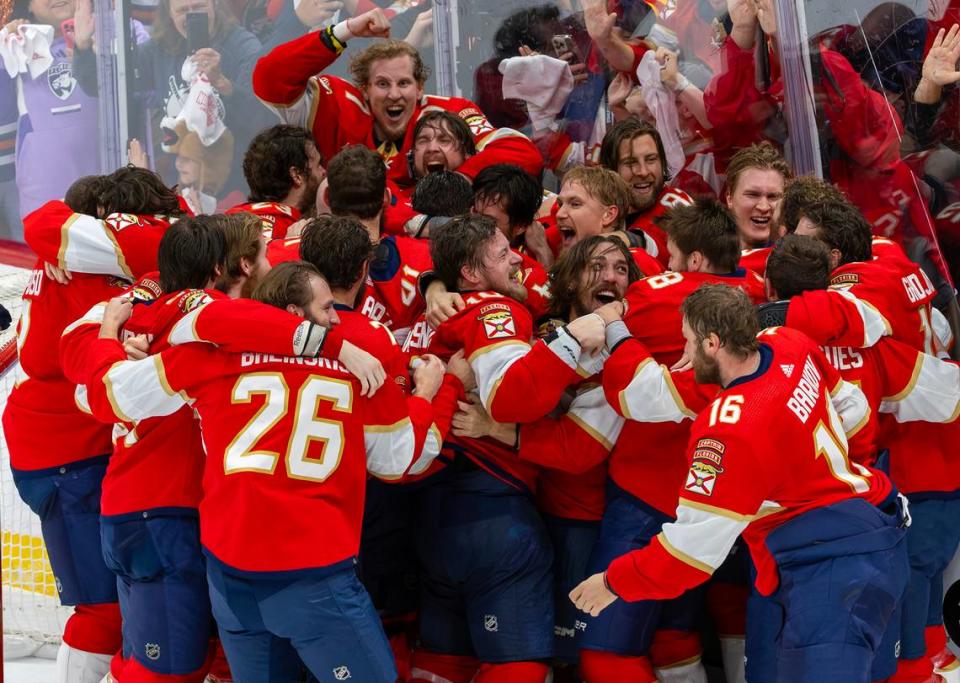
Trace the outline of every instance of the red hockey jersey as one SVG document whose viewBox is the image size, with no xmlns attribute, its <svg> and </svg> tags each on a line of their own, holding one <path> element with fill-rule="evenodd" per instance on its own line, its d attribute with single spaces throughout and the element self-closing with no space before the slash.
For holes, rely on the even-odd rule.
<svg viewBox="0 0 960 683">
<path fill-rule="evenodd" d="M 200 416 L 206 457 L 200 508 L 201 542 L 214 557 L 235 570 L 261 572 L 286 571 L 328 566 L 358 553 L 367 472 L 384 479 L 397 479 L 417 464 L 419 449 L 406 405 L 397 386 L 385 385 L 371 399 L 360 395 L 358 382 L 335 361 L 287 357 L 256 353 L 229 354 L 200 344 L 175 347 L 141 361 L 114 362 L 123 351 L 114 340 L 97 340 L 98 372 L 88 388 L 93 409 L 130 421 L 176 412 L 189 400 Z"/>
<path fill-rule="evenodd" d="M 25 240 L 40 257 L 23 294 L 24 303 L 18 327 L 17 343 L 22 368 L 28 378 L 17 386 L 10 395 L 2 417 L 13 468 L 27 470 L 44 469 L 111 452 L 110 429 L 92 418 L 77 405 L 74 399 L 74 384 L 64 378 L 56 351 L 62 331 L 97 303 L 122 293 L 132 277 L 155 270 L 159 242 L 170 223 L 166 218 L 113 214 L 102 220 L 75 213 L 63 202 L 52 200 L 24 218 Z M 45 261 L 75 273 L 68 285 L 61 285 L 46 277 L 42 270 Z"/>
<path fill-rule="evenodd" d="M 667 238 L 665 231 L 656 223 L 667 211 L 675 206 L 693 205 L 693 200 L 687 193 L 680 189 L 666 186 L 661 192 L 655 204 L 648 209 L 640 213 L 627 216 L 628 230 L 643 234 L 646 239 L 645 249 L 649 254 L 657 259 L 665 269 L 668 265 L 669 257 L 666 244 Z"/>
<path fill-rule="evenodd" d="M 366 288 L 358 310 L 373 321 L 385 325 L 393 334 L 402 345 L 411 329 L 425 311 L 425 303 L 417 285 L 421 273 L 433 269 L 428 241 L 404 237 L 385 236 L 381 239 L 370 267 Z"/>
<path fill-rule="evenodd" d="M 756 588 L 769 596 L 779 584 L 775 562 L 763 542 L 772 529 L 805 512 L 857 496 L 879 505 L 892 492 L 890 482 L 883 474 L 849 462 L 845 430 L 861 422 L 868 407 L 861 391 L 843 380 L 808 337 L 787 328 L 770 328 L 761 337 L 761 365 L 757 372 L 728 386 L 695 420 L 687 449 L 689 471 L 681 489 L 676 522 L 666 524 L 648 546 L 613 560 L 607 571 L 607 579 L 615 593 L 628 600 L 672 598 L 705 581 L 726 558 L 738 535 L 743 535 L 757 569 Z"/>
<path fill-rule="evenodd" d="M 173 345 L 194 342 L 206 342 L 227 350 L 239 351 L 248 349 L 269 353 L 317 356 L 326 330 L 279 309 L 245 299 L 231 300 L 216 290 L 188 290 L 160 296 L 159 284 L 142 278 L 131 290 L 139 302 L 121 332 L 123 338 L 146 334 L 152 353 L 158 353 Z M 199 427 L 190 406 L 184 406 L 171 415 L 118 424 L 114 427 L 114 448 L 102 486 L 101 514 L 118 515 L 158 508 L 196 508 L 200 501 L 204 454 Z M 85 385 L 96 366 L 93 347 L 99 333 L 104 307 L 102 303 L 65 331 L 59 347 L 65 374 L 78 384 Z"/>
<path fill-rule="evenodd" d="M 266 255 L 269 263 L 273 266 L 286 261 L 296 261 L 300 260 L 300 237 L 285 239 L 274 239 L 268 242 Z"/>
<path fill-rule="evenodd" d="M 498 422 L 531 422 L 544 416 L 554 409 L 567 387 L 580 379 L 577 371 L 580 346 L 562 327 L 549 338 L 529 346 L 533 334 L 531 317 L 525 307 L 516 301 L 495 292 L 464 292 L 465 308 L 442 324 L 435 332 L 429 351 L 445 359 L 462 348 L 475 374 L 479 396 L 489 415 Z M 461 439 L 452 436 L 449 440 L 452 452 L 461 451 L 474 462 L 495 476 L 515 485 L 535 489 L 536 468 L 517 459 L 513 450 L 492 439 Z"/>
<path fill-rule="evenodd" d="M 543 162 L 538 150 L 526 136 L 514 130 L 493 128 L 475 103 L 463 98 L 425 95 L 415 111 L 404 138 L 399 144 L 375 140 L 373 118 L 359 89 L 341 78 L 319 74 L 339 56 L 327 48 L 316 33 L 307 33 L 301 37 L 279 46 L 258 61 L 253 74 L 254 93 L 287 123 L 303 126 L 311 130 L 323 159 L 328 161 L 347 144 L 362 144 L 380 153 L 388 167 L 388 178 L 400 186 L 411 186 L 414 182 L 408 167 L 407 155 L 412 149 L 415 123 L 423 113 L 433 110 L 449 111 L 459 116 L 470 126 L 478 152 L 455 170 L 471 178 L 488 165 L 502 163 L 516 164 L 536 177 L 542 172 Z"/>
<path fill-rule="evenodd" d="M 280 202 L 248 202 L 236 206 L 226 211 L 225 214 L 252 213 L 261 219 L 262 233 L 267 240 L 285 238 L 289 227 L 302 218 L 299 209 Z"/>
</svg>

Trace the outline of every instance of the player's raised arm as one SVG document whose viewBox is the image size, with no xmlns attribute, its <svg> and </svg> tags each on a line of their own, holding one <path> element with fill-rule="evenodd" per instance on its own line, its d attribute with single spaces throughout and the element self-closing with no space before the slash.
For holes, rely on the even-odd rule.
<svg viewBox="0 0 960 683">
<path fill-rule="evenodd" d="M 253 90 L 257 97 L 273 110 L 287 123 L 313 128 L 314 119 L 318 116 L 334 125 L 339 114 L 338 101 L 329 82 L 318 75 L 341 54 L 347 41 L 354 37 L 389 37 L 389 20 L 381 9 L 376 8 L 318 32 L 310 32 L 296 39 L 278 46 L 258 61 L 253 73 Z"/>
</svg>

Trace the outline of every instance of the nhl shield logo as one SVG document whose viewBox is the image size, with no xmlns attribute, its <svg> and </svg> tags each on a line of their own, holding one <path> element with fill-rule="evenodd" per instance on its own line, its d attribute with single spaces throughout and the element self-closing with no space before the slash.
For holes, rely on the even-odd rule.
<svg viewBox="0 0 960 683">
<path fill-rule="evenodd" d="M 61 62 L 53 65 L 47 72 L 48 83 L 51 91 L 55 96 L 62 100 L 67 100 L 75 90 L 77 83 L 72 74 L 71 64 L 68 62 Z"/>
<path fill-rule="evenodd" d="M 332 670 L 335 679 L 339 681 L 343 681 L 352 678 L 351 674 L 347 666 L 338 666 Z"/>
<path fill-rule="evenodd" d="M 155 661 L 159 659 L 160 655 L 160 645 L 155 643 L 145 643 L 145 653 L 148 659 Z"/>
<path fill-rule="evenodd" d="M 491 632 L 498 632 L 498 619 L 496 615 L 484 615 L 484 627 L 486 631 Z"/>
</svg>

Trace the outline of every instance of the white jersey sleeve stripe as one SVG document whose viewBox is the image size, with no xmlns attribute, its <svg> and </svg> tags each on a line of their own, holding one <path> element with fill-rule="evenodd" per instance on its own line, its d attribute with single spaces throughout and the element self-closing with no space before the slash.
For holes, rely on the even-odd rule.
<svg viewBox="0 0 960 683">
<path fill-rule="evenodd" d="M 666 367 L 657 363 L 652 359 L 647 359 L 638 368 L 631 382 L 620 394 L 620 406 L 625 416 L 632 420 L 643 422 L 680 422 L 686 419 L 692 419 L 697 415 L 686 406 L 680 396 Z"/>
<path fill-rule="evenodd" d="M 379 478 L 388 480 L 400 478 L 410 467 L 414 459 L 415 438 L 413 426 L 409 418 L 405 418 L 399 422 L 388 426 L 364 426 L 364 433 L 368 472 Z"/>
<path fill-rule="evenodd" d="M 170 415 L 184 405 L 186 401 L 182 395 L 173 391 L 167 381 L 160 356 L 156 355 L 137 361 L 122 361 L 113 365 L 103 378 L 108 398 L 118 418 L 128 422 L 133 422 L 150 417 Z"/>
<path fill-rule="evenodd" d="M 830 400 L 842 423 L 845 435 L 850 438 L 862 429 L 869 421 L 871 410 L 866 397 L 857 385 L 841 380 L 830 393 Z"/>
<path fill-rule="evenodd" d="M 74 214 L 63 224 L 61 232 L 61 243 L 58 266 L 69 271 L 110 275 L 128 278 L 132 278 L 132 274 L 113 235 L 104 222 L 89 216 Z"/>
<path fill-rule="evenodd" d="M 409 469 L 410 474 L 420 474 L 428 468 L 439 454 L 442 445 L 442 441 L 439 430 L 435 425 L 431 425 L 426 436 L 423 447 L 417 459 Z"/>
<path fill-rule="evenodd" d="M 612 449 L 620 434 L 625 420 L 613 410 L 606 401 L 602 387 L 598 386 L 577 394 L 568 409 L 567 415 L 572 420 L 582 429 L 605 447 L 608 451 Z"/>
<path fill-rule="evenodd" d="M 527 354 L 530 349 L 529 345 L 519 340 L 514 339 L 485 347 L 474 353 L 469 360 L 477 381 L 479 394 L 483 405 L 489 411 L 502 377 L 513 363 Z"/>
<path fill-rule="evenodd" d="M 729 514 L 719 514 L 710 510 L 708 506 L 691 506 L 682 498 L 678 504 L 676 521 L 663 526 L 660 536 L 665 548 L 679 559 L 701 570 L 711 574 L 725 561 L 736 539 L 747 526 L 749 521 L 746 517 Z"/>
<path fill-rule="evenodd" d="M 939 422 L 951 422 L 957 419 L 960 414 L 960 366 L 934 357 L 928 354 L 919 354 L 909 385 L 897 395 L 883 398 L 879 411 L 892 414 L 898 422 L 916 421 Z"/>
<path fill-rule="evenodd" d="M 883 315 L 872 305 L 856 297 L 852 292 L 842 289 L 829 291 L 837 291 L 842 296 L 855 304 L 863 322 L 864 330 L 864 336 L 863 347 L 869 347 L 877 343 L 881 337 L 892 335 L 892 327 Z"/>
</svg>

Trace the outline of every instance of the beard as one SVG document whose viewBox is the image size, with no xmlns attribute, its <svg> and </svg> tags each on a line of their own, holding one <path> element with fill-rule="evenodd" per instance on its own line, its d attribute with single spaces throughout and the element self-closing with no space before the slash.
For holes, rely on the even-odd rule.
<svg viewBox="0 0 960 683">
<path fill-rule="evenodd" d="M 698 384 L 715 384 L 719 385 L 721 382 L 719 366 L 718 362 L 714 359 L 709 358 L 700 348 L 698 348 L 692 361 L 695 379 Z"/>
<path fill-rule="evenodd" d="M 259 266 L 249 274 L 241 285 L 240 297 L 244 299 L 248 299 L 252 298 L 253 293 L 259 285 L 265 274 Z"/>
<path fill-rule="evenodd" d="M 633 195 L 634 200 L 633 205 L 634 212 L 643 212 L 648 210 L 654 206 L 660 198 L 660 196 L 665 186 L 665 180 L 661 180 L 659 183 L 655 183 L 652 188 L 652 192 L 650 196 L 640 201 Z"/>
</svg>

